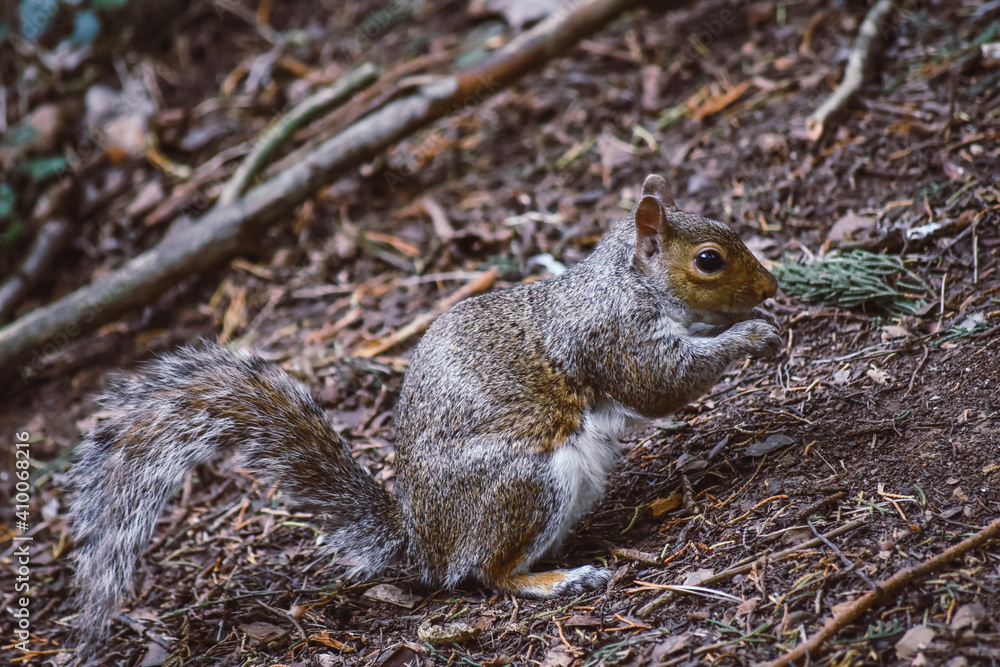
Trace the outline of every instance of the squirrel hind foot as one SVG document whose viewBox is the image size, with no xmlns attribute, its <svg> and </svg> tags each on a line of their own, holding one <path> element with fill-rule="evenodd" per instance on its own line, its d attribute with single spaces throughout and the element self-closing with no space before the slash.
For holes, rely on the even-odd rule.
<svg viewBox="0 0 1000 667">
<path fill-rule="evenodd" d="M 519 573 L 511 574 L 499 581 L 489 582 L 500 590 L 524 598 L 544 599 L 576 595 L 606 586 L 613 573 L 608 569 L 588 565 L 576 568 L 534 573 Z"/>
</svg>

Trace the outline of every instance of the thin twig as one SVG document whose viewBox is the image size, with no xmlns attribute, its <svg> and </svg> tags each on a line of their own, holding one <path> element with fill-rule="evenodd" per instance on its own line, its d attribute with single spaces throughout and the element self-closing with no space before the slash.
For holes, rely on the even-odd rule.
<svg viewBox="0 0 1000 667">
<path fill-rule="evenodd" d="M 876 39 L 880 31 L 880 27 L 893 7 L 892 0 L 879 0 L 869 10 L 859 30 L 859 34 L 852 47 L 842 82 L 837 88 L 808 118 L 806 130 L 810 139 L 817 141 L 824 135 L 830 117 L 845 107 L 862 86 L 869 63 L 880 41 Z"/>
<path fill-rule="evenodd" d="M 906 393 L 905 392 L 904 397 L 910 395 L 914 387 L 917 377 L 922 371 L 927 361 L 929 354 L 929 349 L 927 345 L 923 345 L 923 351 L 924 353 L 921 359 L 911 376 Z"/>
<path fill-rule="evenodd" d="M 352 352 L 353 356 L 365 358 L 372 358 L 424 331 L 434 320 L 461 300 L 487 289 L 492 285 L 498 274 L 497 267 L 491 267 L 476 279 L 459 288 L 450 296 L 440 301 L 434 309 L 417 317 L 411 322 L 384 339 L 373 344 L 364 343 Z"/>
<path fill-rule="evenodd" d="M 318 588 L 306 589 L 290 589 L 282 588 L 269 591 L 258 591 L 212 600 L 206 600 L 175 610 L 163 614 L 156 619 L 161 622 L 168 619 L 183 615 L 191 611 L 208 607 L 222 605 L 235 601 L 288 593 L 323 593 L 341 588 L 337 583 Z"/>
<path fill-rule="evenodd" d="M 825 546 L 833 551 L 845 566 L 846 570 L 841 573 L 844 574 L 855 570 L 856 566 L 842 551 L 827 538 L 821 534 L 812 522 L 807 520 L 807 524 L 813 534 L 823 542 Z M 858 569 L 857 573 L 870 587 L 875 588 L 876 584 L 867 574 Z"/>
<path fill-rule="evenodd" d="M 823 543 L 820 538 L 814 538 L 779 552 L 773 553 L 766 553 L 758 557 L 747 559 L 730 568 L 710 577 L 700 582 L 700 585 L 709 586 L 750 571 L 755 566 L 761 566 L 768 562 L 778 561 L 804 549 L 811 548 Z M 638 617 L 644 617 L 676 598 L 677 594 L 672 591 L 668 591 L 642 607 L 637 611 Z M 825 537 L 829 539 L 864 525 L 869 520 L 865 517 L 848 523 L 826 533 Z"/>
<path fill-rule="evenodd" d="M 289 613 L 271 606 L 258 599 L 254 601 L 257 605 L 277 616 L 292 623 L 298 631 L 300 636 L 303 641 L 308 641 L 308 636 L 304 629 L 297 619 Z"/>
</svg>

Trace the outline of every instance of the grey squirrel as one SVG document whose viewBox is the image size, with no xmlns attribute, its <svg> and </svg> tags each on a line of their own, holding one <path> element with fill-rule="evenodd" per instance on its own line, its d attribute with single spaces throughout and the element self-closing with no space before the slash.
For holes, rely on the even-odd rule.
<svg viewBox="0 0 1000 667">
<path fill-rule="evenodd" d="M 470 576 L 499 591 L 536 599 L 567 595 L 607 584 L 611 572 L 591 565 L 532 573 L 533 562 L 556 551 L 572 526 L 601 499 L 607 475 L 620 452 L 619 438 L 628 425 L 674 412 L 712 387 L 731 364 L 743 358 L 772 356 L 781 346 L 777 321 L 758 304 L 777 293 L 777 281 L 725 224 L 676 209 L 663 177 L 648 176 L 633 215 L 617 222 L 588 257 L 561 275 L 464 300 L 436 320 L 414 349 L 398 402 L 394 497 L 355 461 L 305 387 L 261 358 L 210 345 L 157 359 L 138 377 L 117 379 L 102 402 L 111 416 L 81 441 L 71 477 L 80 635 L 84 643 L 104 637 L 131 582 L 136 560 L 150 540 L 163 505 L 193 467 L 231 449 L 240 452 L 243 466 L 281 487 L 301 508 L 324 515 L 326 535 L 321 551 L 349 557 L 351 576 L 372 576 L 400 559 L 409 559 L 426 585 L 454 587 Z"/>
</svg>

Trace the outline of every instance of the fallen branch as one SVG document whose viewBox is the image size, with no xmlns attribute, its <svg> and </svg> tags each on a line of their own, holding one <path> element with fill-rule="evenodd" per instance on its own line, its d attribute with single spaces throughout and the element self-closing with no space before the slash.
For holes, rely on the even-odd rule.
<svg viewBox="0 0 1000 667">
<path fill-rule="evenodd" d="M 268 163 L 275 150 L 300 128 L 318 116 L 342 105 L 356 93 L 372 85 L 378 79 L 378 70 L 372 63 L 365 63 L 348 73 L 331 85 L 308 97 L 289 112 L 268 125 L 256 142 L 253 149 L 233 175 L 218 197 L 217 205 L 228 204 L 244 194 L 250 183 Z"/>
<path fill-rule="evenodd" d="M 52 187 L 39 199 L 32 214 L 33 225 L 39 228 L 35 238 L 22 262 L 9 278 L 0 285 L 0 321 L 9 316 L 25 297 L 29 290 L 48 270 L 50 265 L 70 237 L 73 227 L 65 217 L 65 212 L 74 181 L 69 178 L 64 178 Z"/>
<path fill-rule="evenodd" d="M 0 319 L 5 318 L 12 313 L 33 285 L 48 271 L 52 262 L 70 236 L 73 226 L 64 217 L 50 220 L 42 226 L 22 263 L 9 279 L 0 286 Z"/>
<path fill-rule="evenodd" d="M 641 0 L 591 0 L 566 13 L 555 15 L 515 38 L 482 63 L 419 86 L 411 96 L 389 102 L 325 142 L 303 160 L 249 191 L 242 199 L 214 208 L 184 233 L 171 236 L 113 272 L 47 306 L 39 308 L 0 331 L 0 377 L 17 372 L 25 383 L 45 366 L 45 358 L 64 348 L 74 339 L 112 321 L 134 307 L 148 303 L 181 280 L 221 264 L 248 249 L 249 241 L 320 189 L 403 138 L 451 112 L 458 111 L 542 65 L 637 4 Z"/>
<path fill-rule="evenodd" d="M 917 585 L 926 577 L 942 568 L 951 561 L 968 552 L 1000 537 L 1000 517 L 974 535 L 951 547 L 940 554 L 918 565 L 901 570 L 885 581 L 877 584 L 875 588 L 856 600 L 838 605 L 834 608 L 832 617 L 828 619 L 821 630 L 787 654 L 769 663 L 766 667 L 787 667 L 804 658 L 808 661 L 821 653 L 825 643 L 841 630 L 878 604 L 894 599 L 907 588 Z"/>
<path fill-rule="evenodd" d="M 264 173 L 265 177 L 270 177 L 295 164 L 310 153 L 323 142 L 348 127 L 357 120 L 406 92 L 400 84 L 401 79 L 410 75 L 455 59 L 459 53 L 453 50 L 445 49 L 440 52 L 421 56 L 397 65 L 381 73 L 376 83 L 353 97 L 348 103 L 314 122 L 296 134 L 295 139 L 305 141 L 302 145 L 270 165 Z"/>
<path fill-rule="evenodd" d="M 699 585 L 707 587 L 729 579 L 739 574 L 743 574 L 750 571 L 756 566 L 760 567 L 767 563 L 781 560 L 799 551 L 817 546 L 823 543 L 823 538 L 816 537 L 779 552 L 765 554 L 761 556 L 747 559 L 717 574 L 700 581 Z M 649 603 L 640 608 L 637 613 L 639 617 L 645 617 L 677 597 L 678 593 L 674 591 L 667 591 Z M 827 532 L 823 537 L 829 539 L 862 526 L 867 522 L 867 518 L 861 518 Z"/>
<path fill-rule="evenodd" d="M 879 0 L 869 10 L 859 30 L 859 34 L 852 46 L 842 82 L 837 88 L 808 118 L 806 124 L 807 136 L 814 141 L 819 140 L 825 132 L 830 118 L 844 108 L 862 86 L 870 61 L 881 41 L 876 39 L 879 34 L 879 27 L 893 8 L 893 0 Z"/>
</svg>

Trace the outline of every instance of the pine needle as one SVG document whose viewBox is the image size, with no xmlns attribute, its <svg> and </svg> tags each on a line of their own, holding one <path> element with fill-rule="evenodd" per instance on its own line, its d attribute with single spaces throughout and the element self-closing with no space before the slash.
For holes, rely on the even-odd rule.
<svg viewBox="0 0 1000 667">
<path fill-rule="evenodd" d="M 895 317 L 916 314 L 926 303 L 921 299 L 929 294 L 929 288 L 921 278 L 905 268 L 903 259 L 899 256 L 878 254 L 856 249 L 832 254 L 808 264 L 788 263 L 776 264 L 772 269 L 786 295 L 806 301 L 844 308 L 866 307 L 880 309 Z"/>
</svg>

